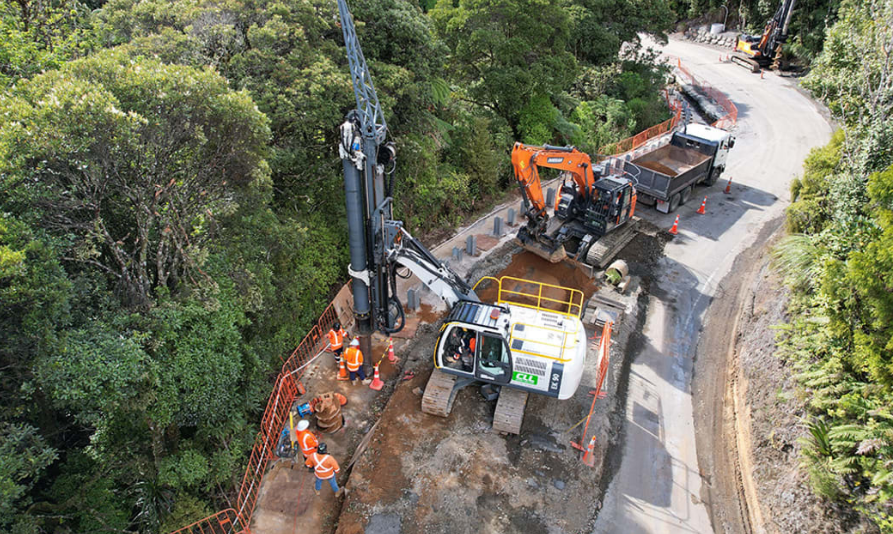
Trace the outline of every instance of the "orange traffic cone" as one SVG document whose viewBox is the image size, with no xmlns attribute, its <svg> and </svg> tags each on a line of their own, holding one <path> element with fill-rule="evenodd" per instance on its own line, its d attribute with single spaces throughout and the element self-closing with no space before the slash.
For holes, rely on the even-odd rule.
<svg viewBox="0 0 893 534">
<path fill-rule="evenodd" d="M 678 229 L 679 215 L 677 215 L 673 224 L 673 225 L 669 231 L 669 233 L 673 235 L 677 235 L 678 231 Z"/>
<path fill-rule="evenodd" d="M 339 363 L 339 374 L 338 372 L 337 380 L 341 381 L 342 380 L 348 380 L 348 375 L 343 358 Z"/>
<path fill-rule="evenodd" d="M 374 374 L 373 379 L 370 385 L 370 388 L 377 391 L 381 390 L 384 384 L 384 382 L 380 378 L 379 370 L 379 366 L 375 364 L 374 369 Z"/>
<path fill-rule="evenodd" d="M 705 214 L 705 212 L 707 197 L 705 196 L 703 201 L 701 205 L 697 211 L 698 214 Z"/>
<path fill-rule="evenodd" d="M 595 460 L 594 459 L 594 448 L 596 437 L 592 435 L 592 437 L 585 453 L 581 461 L 586 465 L 590 467 L 594 467 Z"/>
<path fill-rule="evenodd" d="M 732 177 L 730 176 L 726 187 L 724 191 L 724 194 L 730 194 L 731 190 L 731 187 Z"/>
<path fill-rule="evenodd" d="M 761 79 L 764 79 L 764 74 L 763 70 L 760 71 Z"/>
<path fill-rule="evenodd" d="M 388 342 L 388 358 L 389 362 L 394 363 L 400 360 L 396 357 L 394 352 L 393 343 L 393 339 L 389 337 Z"/>
</svg>

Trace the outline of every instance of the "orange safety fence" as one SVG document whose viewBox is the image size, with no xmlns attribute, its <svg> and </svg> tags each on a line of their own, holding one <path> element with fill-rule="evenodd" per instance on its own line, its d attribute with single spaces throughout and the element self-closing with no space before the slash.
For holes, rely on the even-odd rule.
<svg viewBox="0 0 893 534">
<path fill-rule="evenodd" d="M 250 523 L 260 492 L 262 481 L 269 463 L 274 458 L 279 436 L 285 426 L 291 406 L 298 395 L 298 382 L 303 374 L 306 365 L 324 348 L 324 334 L 338 318 L 334 303 L 331 303 L 285 362 L 276 380 L 261 421 L 261 429 L 257 435 L 239 491 L 235 508 L 228 508 L 176 531 L 170 534 L 231 534 L 250 533 Z"/>
<path fill-rule="evenodd" d="M 654 138 L 672 131 L 678 124 L 681 119 L 681 107 L 671 103 L 671 109 L 675 110 L 673 117 L 659 124 L 645 130 L 633 136 L 618 142 L 609 144 L 599 150 L 599 155 L 611 156 L 627 152 L 637 148 Z"/>
<path fill-rule="evenodd" d="M 613 326 L 613 322 L 606 322 L 603 328 L 599 346 L 599 366 L 595 394 L 596 397 L 602 394 L 602 389 L 607 373 L 609 365 L 610 347 L 610 343 Z"/>
<path fill-rule="evenodd" d="M 593 395 L 592 403 L 587 416 L 572 427 L 569 431 L 576 427 L 585 420 L 585 424 L 580 442 L 575 442 L 571 441 L 571 445 L 582 451 L 587 442 L 588 432 L 588 428 L 594 409 L 596 401 L 604 396 L 602 389 L 609 367 L 610 350 L 613 327 L 613 322 L 608 321 L 603 324 L 602 332 L 596 334 L 599 339 L 598 359 L 599 363 L 596 380 L 596 388 L 589 393 Z"/>
<path fill-rule="evenodd" d="M 706 95 L 712 100 L 723 108 L 726 114 L 715 122 L 714 121 L 713 126 L 719 128 L 729 128 L 737 123 L 738 113 L 737 107 L 729 99 L 726 94 L 716 89 L 706 82 L 696 77 L 690 70 L 683 66 L 681 59 L 676 58 L 678 71 L 690 80 L 690 84 Z"/>
<path fill-rule="evenodd" d="M 613 156 L 634 150 L 652 139 L 673 131 L 680 122 L 681 118 L 682 107 L 671 101 L 669 104 L 674 113 L 672 118 L 624 140 L 606 145 L 599 150 L 601 158 Z M 714 127 L 728 129 L 737 123 L 738 112 L 737 108 L 728 98 L 725 94 L 717 90 L 707 83 L 699 79 L 681 64 L 681 60 L 677 58 L 677 67 L 680 72 L 690 79 L 691 85 L 695 86 L 725 110 L 726 114 L 718 120 L 712 124 Z"/>
</svg>

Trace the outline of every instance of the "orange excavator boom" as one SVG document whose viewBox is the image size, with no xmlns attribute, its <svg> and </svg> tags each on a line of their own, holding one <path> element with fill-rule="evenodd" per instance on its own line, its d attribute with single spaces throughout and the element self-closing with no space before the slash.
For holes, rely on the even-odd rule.
<svg viewBox="0 0 893 534">
<path fill-rule="evenodd" d="M 572 147 L 538 146 L 515 143 L 511 157 L 515 175 L 523 191 L 526 210 L 528 217 L 541 218 L 545 216 L 546 206 L 539 175 L 539 167 L 547 167 L 565 171 L 571 174 L 577 186 L 579 193 L 585 197 L 589 196 L 594 179 L 591 167 L 591 159 L 589 155 Z"/>
</svg>

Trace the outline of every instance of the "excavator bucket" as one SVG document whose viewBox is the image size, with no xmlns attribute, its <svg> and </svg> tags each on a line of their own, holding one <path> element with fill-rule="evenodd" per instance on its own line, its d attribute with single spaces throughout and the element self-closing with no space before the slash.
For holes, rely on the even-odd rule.
<svg viewBox="0 0 893 534">
<path fill-rule="evenodd" d="M 552 263 L 559 263 L 568 258 L 567 254 L 564 247 L 560 246 L 556 248 L 539 242 L 534 240 L 530 240 L 526 242 L 518 241 L 521 247 L 530 252 Z"/>
<path fill-rule="evenodd" d="M 519 231 L 516 237 L 515 242 L 526 250 L 552 263 L 559 263 L 569 258 L 563 245 L 556 245 L 549 240 L 541 237 L 537 238 L 530 234 L 527 229 L 522 227 Z"/>
</svg>

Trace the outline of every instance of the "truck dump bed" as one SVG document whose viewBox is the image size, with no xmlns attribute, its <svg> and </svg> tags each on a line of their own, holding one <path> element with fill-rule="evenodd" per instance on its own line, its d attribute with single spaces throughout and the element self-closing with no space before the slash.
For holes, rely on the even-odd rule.
<svg viewBox="0 0 893 534">
<path fill-rule="evenodd" d="M 690 170 L 701 163 L 711 158 L 711 156 L 703 154 L 696 150 L 683 148 L 670 144 L 651 152 L 631 161 L 637 165 L 667 176 L 673 178 Z"/>
<path fill-rule="evenodd" d="M 692 140 L 677 131 L 669 144 L 624 163 L 625 170 L 635 177 L 637 190 L 645 195 L 640 200 L 649 205 L 649 199 L 659 202 L 668 202 L 672 196 L 690 186 L 706 179 L 709 175 L 717 144 L 698 140 Z M 658 209 L 663 212 L 659 205 Z"/>
</svg>

